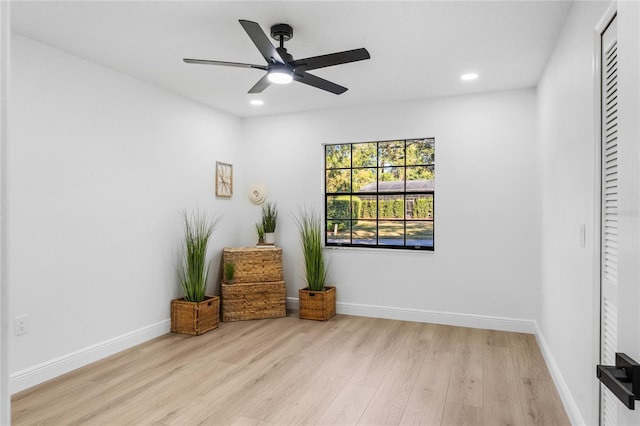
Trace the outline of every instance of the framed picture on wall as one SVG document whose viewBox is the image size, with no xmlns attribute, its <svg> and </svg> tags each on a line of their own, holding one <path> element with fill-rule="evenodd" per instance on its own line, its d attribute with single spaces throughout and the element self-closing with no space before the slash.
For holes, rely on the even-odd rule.
<svg viewBox="0 0 640 426">
<path fill-rule="evenodd" d="M 217 162 L 216 163 L 215 191 L 217 197 L 227 198 L 231 198 L 233 193 L 233 174 L 232 165 L 227 163 Z"/>
</svg>

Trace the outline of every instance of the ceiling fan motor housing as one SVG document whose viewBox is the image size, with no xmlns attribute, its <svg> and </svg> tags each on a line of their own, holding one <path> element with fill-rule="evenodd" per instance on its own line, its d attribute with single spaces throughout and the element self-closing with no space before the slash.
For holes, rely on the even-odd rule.
<svg viewBox="0 0 640 426">
<path fill-rule="evenodd" d="M 276 24 L 271 27 L 271 31 L 270 33 L 272 38 L 278 41 L 282 40 L 283 41 L 287 41 L 293 38 L 293 30 L 291 26 L 287 24 Z"/>
</svg>

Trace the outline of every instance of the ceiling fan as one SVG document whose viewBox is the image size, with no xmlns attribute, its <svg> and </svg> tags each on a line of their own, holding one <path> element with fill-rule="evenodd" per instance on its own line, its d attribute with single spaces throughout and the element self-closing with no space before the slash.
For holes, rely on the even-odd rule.
<svg viewBox="0 0 640 426">
<path fill-rule="evenodd" d="M 260 26 L 255 22 L 244 20 L 238 20 L 268 64 L 262 65 L 221 61 L 183 58 L 184 63 L 214 65 L 259 69 L 267 72 L 247 93 L 260 93 L 272 83 L 279 84 L 287 84 L 293 80 L 336 94 L 344 93 L 347 88 L 308 73 L 307 71 L 315 69 L 363 60 L 370 59 L 369 51 L 363 48 L 306 58 L 294 60 L 284 47 L 284 42 L 290 40 L 293 36 L 293 30 L 291 26 L 286 24 L 276 24 L 271 27 L 271 37 L 280 42 L 278 48 L 274 47 Z"/>
</svg>

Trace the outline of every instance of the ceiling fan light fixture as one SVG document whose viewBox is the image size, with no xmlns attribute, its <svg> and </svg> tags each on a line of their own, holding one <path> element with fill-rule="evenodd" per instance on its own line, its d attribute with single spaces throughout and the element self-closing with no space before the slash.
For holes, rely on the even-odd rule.
<svg viewBox="0 0 640 426">
<path fill-rule="evenodd" d="M 251 99 L 250 102 L 251 105 L 256 106 L 262 106 L 264 103 L 264 101 L 260 99 Z"/>
<path fill-rule="evenodd" d="M 348 90 L 347 88 L 309 73 L 306 71 L 370 59 L 370 53 L 364 48 L 356 49 L 294 60 L 292 55 L 288 53 L 283 43 L 293 37 L 293 28 L 287 24 L 277 24 L 271 27 L 271 36 L 279 42 L 278 48 L 269 41 L 266 34 L 257 22 L 240 19 L 239 22 L 255 46 L 266 61 L 267 65 L 222 61 L 184 58 L 183 61 L 187 63 L 245 68 L 262 70 L 267 72 L 249 89 L 248 94 L 260 94 L 273 83 L 280 85 L 288 84 L 294 81 L 338 95 Z"/>
<path fill-rule="evenodd" d="M 275 69 L 268 72 L 268 79 L 271 83 L 278 84 L 288 84 L 292 82 L 293 78 L 292 74 L 288 70 L 282 69 Z"/>
</svg>

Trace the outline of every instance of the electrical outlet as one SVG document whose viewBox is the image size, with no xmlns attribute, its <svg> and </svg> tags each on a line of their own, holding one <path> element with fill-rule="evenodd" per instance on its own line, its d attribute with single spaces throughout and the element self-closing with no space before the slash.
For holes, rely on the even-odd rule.
<svg viewBox="0 0 640 426">
<path fill-rule="evenodd" d="M 28 333 L 28 316 L 26 315 L 22 315 L 14 318 L 15 324 L 15 334 L 16 336 L 26 334 Z"/>
</svg>

